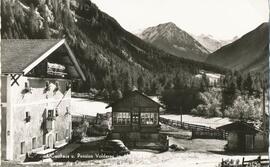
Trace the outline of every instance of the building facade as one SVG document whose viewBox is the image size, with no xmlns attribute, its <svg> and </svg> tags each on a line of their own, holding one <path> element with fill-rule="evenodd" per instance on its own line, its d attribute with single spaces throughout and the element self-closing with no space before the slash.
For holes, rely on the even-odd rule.
<svg viewBox="0 0 270 167">
<path fill-rule="evenodd" d="M 123 140 L 125 144 L 129 147 L 140 148 L 149 148 L 165 150 L 168 145 L 167 136 L 159 133 L 160 129 L 159 118 L 159 112 L 161 105 L 145 95 L 137 91 L 133 91 L 131 94 L 108 106 L 108 107 L 112 107 L 112 130 L 111 137 L 114 139 L 119 139 Z"/>
<path fill-rule="evenodd" d="M 1 115 L 2 119 L 1 124 L 1 146 L 2 159 L 7 160 L 24 160 L 27 154 L 49 149 L 52 151 L 68 142 L 71 138 L 71 117 L 70 113 L 71 107 L 71 85 L 73 80 L 77 79 L 81 79 L 85 80 L 85 76 L 80 68 L 76 59 L 65 41 L 66 40 L 2 40 L 1 44 L 2 50 L 1 60 L 2 64 L 1 86 L 1 108 L 2 110 Z"/>
<path fill-rule="evenodd" d="M 267 152 L 268 146 L 268 141 L 269 137 L 267 132 L 264 132 L 259 129 L 256 128 L 251 124 L 241 121 L 239 121 L 219 127 L 218 129 L 222 129 L 228 132 L 227 142 L 228 141 L 227 147 L 227 151 L 240 152 Z"/>
</svg>

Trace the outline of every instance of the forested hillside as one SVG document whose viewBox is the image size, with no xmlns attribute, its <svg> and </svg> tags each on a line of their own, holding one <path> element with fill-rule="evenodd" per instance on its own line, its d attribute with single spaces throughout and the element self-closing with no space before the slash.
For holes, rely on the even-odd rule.
<svg viewBox="0 0 270 167">
<path fill-rule="evenodd" d="M 269 42 L 269 23 L 263 23 L 254 30 L 246 34 L 239 39 L 232 43 L 221 48 L 215 52 L 209 55 L 206 61 L 209 63 L 218 65 L 232 70 L 236 70 L 247 73 L 249 72 L 256 73 L 256 72 L 263 73 L 261 72 L 267 73 L 269 72 L 268 68 L 269 60 L 268 62 Z"/>
<path fill-rule="evenodd" d="M 1 32 L 2 38 L 46 39 L 55 38 L 65 38 L 75 54 L 87 77 L 87 82 L 80 85 L 80 91 L 88 91 L 90 88 L 103 89 L 110 91 L 119 89 L 124 92 L 130 90 L 134 85 L 146 92 L 156 94 L 159 88 L 163 88 L 167 85 L 173 84 L 175 77 L 179 78 L 183 84 L 190 84 L 193 76 L 201 68 L 210 69 L 216 71 L 226 71 L 212 65 L 212 66 L 194 61 L 177 58 L 154 47 L 138 38 L 121 27 L 116 20 L 98 9 L 98 7 L 89 0 L 45 0 L 47 1 L 39 0 L 3 0 L 1 8 L 2 24 L 2 30 Z"/>
</svg>

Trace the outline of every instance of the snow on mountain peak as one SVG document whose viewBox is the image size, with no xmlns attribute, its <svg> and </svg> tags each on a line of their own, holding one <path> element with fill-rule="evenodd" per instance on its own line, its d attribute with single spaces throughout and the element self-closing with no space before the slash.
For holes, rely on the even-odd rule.
<svg viewBox="0 0 270 167">
<path fill-rule="evenodd" d="M 156 46 L 168 52 L 177 56 L 195 59 L 199 59 L 203 57 L 210 52 L 190 35 L 186 32 L 178 27 L 177 26 L 177 25 L 171 22 L 167 23 L 159 24 L 159 25 L 147 28 L 139 35 L 138 36 L 142 39 L 146 41 L 151 43 L 156 44 Z M 190 55 L 197 55 L 195 56 L 188 56 Z"/>
</svg>

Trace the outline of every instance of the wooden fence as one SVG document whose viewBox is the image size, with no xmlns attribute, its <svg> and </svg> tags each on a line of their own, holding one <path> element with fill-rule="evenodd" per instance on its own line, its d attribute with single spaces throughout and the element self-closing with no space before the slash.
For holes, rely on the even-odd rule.
<svg viewBox="0 0 270 167">
<path fill-rule="evenodd" d="M 226 140 L 227 138 L 227 133 L 223 130 L 216 129 L 209 127 L 200 125 L 192 124 L 187 123 L 175 120 L 168 119 L 161 117 L 159 119 L 161 123 L 174 127 L 178 128 L 192 131 L 192 138 L 204 138 L 215 139 L 219 139 Z"/>
<path fill-rule="evenodd" d="M 245 160 L 244 156 L 242 159 L 242 163 L 241 164 L 239 160 L 236 161 L 232 160 L 223 160 L 222 158 L 221 167 L 268 167 L 269 165 L 269 159 L 262 159 L 261 156 L 258 156 L 258 158 L 251 160 Z"/>
</svg>

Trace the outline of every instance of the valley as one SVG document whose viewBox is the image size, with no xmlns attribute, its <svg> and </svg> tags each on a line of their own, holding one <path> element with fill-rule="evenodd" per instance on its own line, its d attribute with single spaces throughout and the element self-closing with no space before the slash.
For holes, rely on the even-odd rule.
<svg viewBox="0 0 270 167">
<path fill-rule="evenodd" d="M 1 38 L 6 42 L 19 42 L 14 49 L 7 45 L 0 44 L 4 51 L 9 50 L 7 56 L 12 55 L 18 59 L 10 61 L 14 69 L 25 64 L 26 68 L 14 74 L 13 71 L 3 75 L 5 88 L 0 92 L 5 96 L 2 104 L 4 121 L 2 141 L 8 143 L 1 151 L 12 161 L 3 161 L 6 166 L 34 165 L 79 166 L 187 166 L 224 167 L 225 162 L 243 167 L 253 163 L 249 162 L 244 166 L 245 160 L 259 161 L 266 158 L 266 151 L 269 146 L 269 95 L 269 22 L 264 22 L 242 36 L 237 36 L 238 32 L 230 32 L 236 36 L 229 40 L 219 40 L 210 35 L 216 22 L 205 17 L 199 27 L 191 26 L 197 21 L 194 17 L 188 21 L 184 17 L 177 19 L 163 19 L 158 23 L 146 27 L 136 34 L 130 33 L 121 19 L 116 19 L 109 9 L 97 5 L 91 0 L 1 0 Z M 105 153 L 103 158 L 94 157 L 79 159 L 67 157 L 63 162 L 57 162 L 49 155 L 62 155 L 69 156 L 76 154 L 96 155 Z M 13 121 L 19 120 L 21 127 L 27 134 L 13 134 Z M 12 144 L 15 135 L 26 137 L 18 144 Z M 23 158 L 25 162 L 13 161 L 12 153 L 16 153 L 16 157 Z M 34 102 L 36 95 L 44 101 L 44 106 Z M 122 14 L 131 22 L 132 10 Z M 21 106 L 21 112 L 17 115 L 13 115 L 13 108 Z M 9 96 L 11 88 L 16 92 L 16 101 Z M 166 13 L 165 6 L 158 12 L 165 18 Z M 197 36 L 186 30 L 202 30 Z M 203 26 L 208 21 L 209 32 L 205 32 Z M 134 8 L 145 5 L 134 1 Z M 187 21 L 190 25 L 180 24 L 178 20 Z M 6 60 L 1 67 L 10 68 Z M 194 6 L 185 12 L 193 12 Z M 140 9 L 134 13 L 139 17 Z M 32 131 L 39 135 L 32 137 Z M 110 3 L 103 1 L 97 4 Z M 37 117 L 35 111 L 40 111 Z"/>
</svg>

